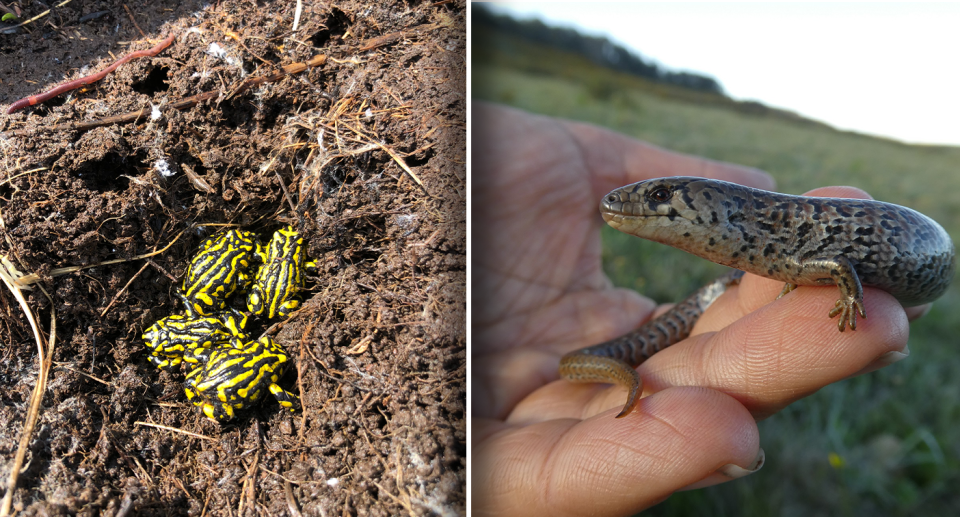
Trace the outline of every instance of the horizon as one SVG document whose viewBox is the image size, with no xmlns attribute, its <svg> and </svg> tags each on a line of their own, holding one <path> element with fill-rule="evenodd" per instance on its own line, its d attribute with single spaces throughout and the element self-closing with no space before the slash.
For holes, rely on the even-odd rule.
<svg viewBox="0 0 960 517">
<path fill-rule="evenodd" d="M 714 78 L 730 98 L 741 101 L 755 101 L 848 131 L 916 145 L 960 146 L 960 127 L 953 121 L 960 116 L 960 103 L 955 102 L 949 51 L 960 42 L 960 35 L 949 29 L 960 25 L 960 4 L 751 4 L 729 3 L 689 4 L 627 4 L 593 3 L 588 11 L 577 3 L 497 2 L 484 5 L 497 14 L 505 14 L 521 20 L 538 19 L 550 26 L 572 28 L 583 34 L 602 37 L 670 71 L 685 71 Z M 650 22 L 638 27 L 638 16 Z"/>
</svg>

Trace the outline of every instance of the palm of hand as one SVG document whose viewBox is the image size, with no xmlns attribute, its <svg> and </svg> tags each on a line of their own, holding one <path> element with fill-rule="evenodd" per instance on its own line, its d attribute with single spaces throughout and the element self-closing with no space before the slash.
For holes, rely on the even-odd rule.
<svg viewBox="0 0 960 517">
<path fill-rule="evenodd" d="M 508 126 L 517 135 L 500 135 L 495 142 L 486 139 L 494 149 L 476 149 L 478 167 L 485 175 L 474 180 L 473 196 L 474 266 L 475 290 L 473 310 L 475 347 L 485 351 L 483 361 L 496 363 L 497 367 L 477 368 L 489 398 L 474 398 L 481 405 L 480 414 L 500 417 L 555 370 L 557 350 L 570 349 L 590 343 L 609 328 L 604 323 L 612 317 L 610 307 L 619 308 L 623 318 L 634 322 L 652 309 L 650 302 L 631 292 L 613 288 L 600 267 L 600 245 L 597 201 L 604 192 L 595 192 L 582 153 L 569 131 L 545 119 L 532 119 Z M 604 317 L 596 313 L 595 307 L 605 307 Z M 487 166 L 486 160 L 496 161 L 498 166 Z"/>
</svg>

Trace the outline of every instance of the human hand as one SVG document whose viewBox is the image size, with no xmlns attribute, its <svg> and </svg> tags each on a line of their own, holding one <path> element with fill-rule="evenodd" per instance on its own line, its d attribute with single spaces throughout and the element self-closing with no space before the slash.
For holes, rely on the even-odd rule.
<svg viewBox="0 0 960 517">
<path fill-rule="evenodd" d="M 869 323 L 854 333 L 839 334 L 823 313 L 836 299 L 836 288 L 802 288 L 773 303 L 783 284 L 751 275 L 713 304 L 687 340 L 657 354 L 639 368 L 647 395 L 629 417 L 613 419 L 626 397 L 622 389 L 554 381 L 560 355 L 628 332 L 650 317 L 655 304 L 632 291 L 613 288 L 601 269 L 598 202 L 611 189 L 653 177 L 690 174 L 772 189 L 772 181 L 760 171 L 669 152 L 593 126 L 528 115 L 514 110 L 477 103 L 474 108 L 473 227 L 473 421 L 472 438 L 473 510 L 478 514 L 630 514 L 661 501 L 680 488 L 713 484 L 755 470 L 762 455 L 755 421 L 830 383 L 903 358 L 908 324 L 898 303 L 883 291 L 867 289 Z M 844 191 L 845 197 L 863 197 L 863 193 Z"/>
</svg>

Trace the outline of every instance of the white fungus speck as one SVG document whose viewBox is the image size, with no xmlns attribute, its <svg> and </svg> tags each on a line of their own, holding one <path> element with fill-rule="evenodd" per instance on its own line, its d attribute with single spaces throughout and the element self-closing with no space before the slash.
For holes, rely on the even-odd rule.
<svg viewBox="0 0 960 517">
<path fill-rule="evenodd" d="M 226 56 L 227 53 L 225 49 L 215 42 L 212 42 L 207 49 L 207 53 L 217 58 L 222 59 Z"/>
<path fill-rule="evenodd" d="M 167 161 L 163 159 L 158 159 L 154 164 L 154 166 L 160 174 L 164 177 L 170 177 L 174 175 L 175 171 L 170 170 L 169 165 Z"/>
<path fill-rule="evenodd" d="M 410 214 L 404 215 L 398 215 L 395 219 L 398 226 L 405 229 L 409 227 L 414 223 L 418 216 Z"/>
</svg>

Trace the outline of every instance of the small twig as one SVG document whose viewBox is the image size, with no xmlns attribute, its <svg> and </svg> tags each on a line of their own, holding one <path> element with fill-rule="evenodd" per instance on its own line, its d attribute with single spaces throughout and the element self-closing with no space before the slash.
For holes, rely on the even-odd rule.
<svg viewBox="0 0 960 517">
<path fill-rule="evenodd" d="M 317 369 L 317 373 L 335 382 L 338 387 L 346 384 L 351 386 L 359 391 L 370 392 L 374 391 L 373 389 L 365 387 L 344 378 L 339 378 L 324 371 Z M 310 355 L 316 363 L 322 365 L 325 369 L 330 370 L 328 366 L 317 357 L 309 347 L 305 347 Z"/>
<path fill-rule="evenodd" d="M 288 508 L 290 512 L 293 517 L 302 517 L 297 501 L 293 493 L 292 486 L 289 481 L 285 481 L 284 486 L 285 496 Z"/>
<path fill-rule="evenodd" d="M 203 508 L 202 507 L 201 517 L 203 517 L 206 515 L 205 512 L 208 506 L 209 501 L 212 493 L 211 491 L 208 491 L 205 500 Z"/>
<path fill-rule="evenodd" d="M 319 481 L 299 481 L 288 478 L 281 474 L 277 472 L 271 471 L 261 464 L 259 465 L 259 469 L 267 473 L 277 477 L 288 483 L 299 486 L 304 485 L 322 483 Z"/>
<path fill-rule="evenodd" d="M 305 62 L 295 63 L 281 67 L 281 70 L 269 75 L 248 79 L 242 82 L 225 97 L 224 101 L 228 100 L 251 88 L 264 83 L 276 81 L 288 75 L 299 73 L 309 68 L 315 67 L 324 64 L 327 59 L 325 55 L 317 55 Z"/>
<path fill-rule="evenodd" d="M 61 124 L 57 125 L 38 128 L 50 131 L 72 130 L 84 131 L 103 126 L 133 122 L 149 117 L 153 110 L 152 106 L 140 110 L 96 120 L 92 121 Z M 157 108 L 162 112 L 173 110 L 183 111 L 193 107 L 206 100 L 212 99 L 220 95 L 220 91 L 212 91 L 185 98 L 180 101 L 168 104 L 161 108 Z M 17 136 L 25 133 L 18 130 L 9 132 L 13 135 Z"/>
<path fill-rule="evenodd" d="M 32 169 L 16 175 L 8 178 L 0 182 L 0 186 L 13 180 L 21 176 L 27 175 L 36 172 L 47 170 L 47 167 L 39 167 L 41 168 Z"/>
<path fill-rule="evenodd" d="M 283 193 L 292 211 L 296 212 L 296 208 L 291 198 L 290 197 L 282 178 L 278 172 L 275 172 L 281 187 Z"/>
<path fill-rule="evenodd" d="M 67 370 L 84 376 L 101 383 L 113 387 L 112 383 L 99 378 L 93 375 L 77 370 L 68 366 L 64 363 L 54 363 L 58 368 L 62 368 Z"/>
<path fill-rule="evenodd" d="M 125 494 L 120 507 L 117 513 L 117 517 L 126 517 L 130 512 L 133 508 L 133 500 L 131 496 L 131 492 L 127 491 Z"/>
<path fill-rule="evenodd" d="M 192 185 L 198 190 L 209 194 L 214 192 L 213 188 L 201 176 L 197 175 L 190 164 L 182 163 L 180 165 Z"/>
<path fill-rule="evenodd" d="M 419 34 L 422 31 L 431 31 L 441 26 L 441 24 L 425 24 L 416 27 L 372 38 L 363 42 L 358 51 L 366 51 L 391 44 L 408 37 Z"/>
<path fill-rule="evenodd" d="M 17 16 L 17 12 L 6 6 L 2 3 L 0 3 L 0 10 L 12 15 Z"/>
<path fill-rule="evenodd" d="M 136 473 L 139 471 L 143 476 L 142 482 L 146 485 L 153 485 L 153 480 L 140 463 L 135 457 L 132 458 L 126 454 L 125 449 L 118 446 L 109 428 L 109 417 L 105 408 L 101 406 L 100 409 L 103 416 L 102 435 L 126 463 L 131 472 Z"/>
<path fill-rule="evenodd" d="M 125 4 L 122 5 L 128 14 L 132 22 L 143 38 L 146 38 L 147 36 L 137 23 L 133 14 L 129 7 Z"/>
<path fill-rule="evenodd" d="M 181 231 L 167 246 L 160 250 L 128 259 L 115 259 L 84 266 L 72 266 L 51 270 L 48 276 L 55 277 L 82 270 L 100 266 L 126 262 L 150 257 L 162 253 L 172 246 L 183 234 Z M 30 274 L 23 276 L 16 280 L 18 286 L 23 287 L 40 281 L 40 276 L 36 274 Z"/>
<path fill-rule="evenodd" d="M 9 27 L 3 28 L 0 33 L 8 34 L 13 32 L 13 29 L 15 29 L 33 22 L 47 15 L 52 11 L 49 9 L 44 11 L 38 15 L 23 22 L 17 25 Z M 73 0 L 65 0 L 55 6 L 55 8 L 61 7 L 71 2 Z"/>
<path fill-rule="evenodd" d="M 138 272 L 131 278 L 121 290 L 117 292 L 117 293 L 105 309 L 101 312 L 100 317 L 102 318 L 112 306 L 116 301 L 119 297 L 129 286 L 143 271 L 150 264 L 145 262 Z"/>
<path fill-rule="evenodd" d="M 139 425 L 148 426 L 180 433 L 184 434 L 198 438 L 213 441 L 217 441 L 216 439 L 181 429 L 158 424 L 148 423 L 149 422 L 136 421 L 134 425 Z"/>
<path fill-rule="evenodd" d="M 251 508 L 255 507 L 256 497 L 255 489 L 256 481 L 256 474 L 259 464 L 260 451 L 257 450 L 253 463 L 247 468 L 246 474 L 241 491 L 240 501 L 237 515 L 244 515 L 243 509 L 245 500 L 249 498 Z"/>
<path fill-rule="evenodd" d="M 268 66 L 272 67 L 276 65 L 275 64 L 261 57 L 252 51 L 244 42 L 240 35 L 231 31 L 226 31 L 225 34 L 230 37 L 234 38 L 237 43 L 243 47 L 248 53 Z"/>
<path fill-rule="evenodd" d="M 428 196 L 432 197 L 416 174 L 410 169 L 402 158 L 391 149 L 378 142 L 376 142 L 378 146 L 388 153 L 398 164 L 423 190 Z"/>
<path fill-rule="evenodd" d="M 304 402 L 303 373 L 306 364 L 304 354 L 304 349 L 309 348 L 306 342 L 307 337 L 311 334 L 319 318 L 309 318 L 309 322 L 299 341 L 299 360 L 297 364 L 297 379 L 298 393 L 301 403 L 301 424 L 298 438 L 302 441 L 307 419 L 307 408 Z"/>
<path fill-rule="evenodd" d="M 368 335 L 362 339 L 357 344 L 353 346 L 348 350 L 343 353 L 349 355 L 358 355 L 364 353 L 369 348 L 369 344 L 374 338 L 376 334 L 376 329 L 373 333 Z"/>
<path fill-rule="evenodd" d="M 177 485 L 188 497 L 188 498 L 192 499 L 194 498 L 192 494 L 187 490 L 180 479 L 176 477 L 172 478 Z"/>
<path fill-rule="evenodd" d="M 78 19 L 78 23 L 82 23 L 94 20 L 108 14 L 112 14 L 110 10 L 104 10 L 100 11 L 94 12 L 83 16 Z"/>
<path fill-rule="evenodd" d="M 146 259 L 147 263 L 151 264 L 153 267 L 157 269 L 174 283 L 176 284 L 178 281 L 178 279 L 172 275 L 164 268 L 151 259 Z"/>
</svg>

